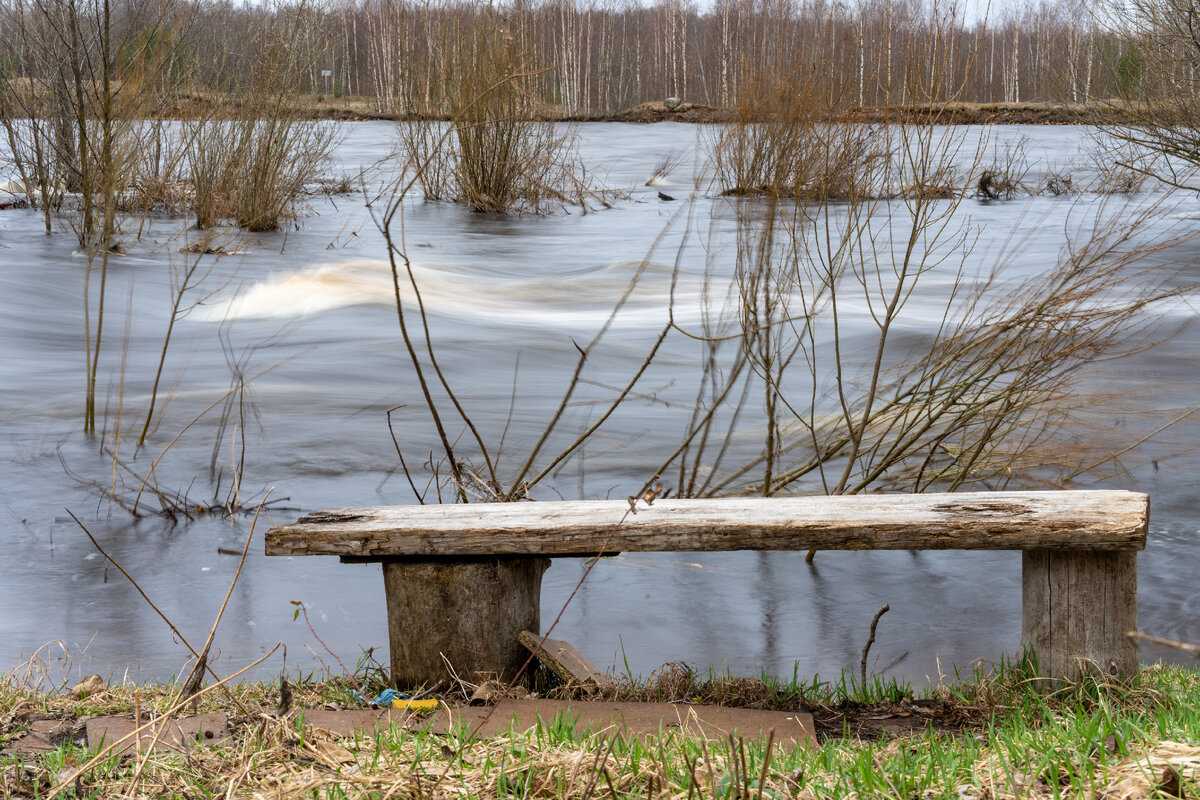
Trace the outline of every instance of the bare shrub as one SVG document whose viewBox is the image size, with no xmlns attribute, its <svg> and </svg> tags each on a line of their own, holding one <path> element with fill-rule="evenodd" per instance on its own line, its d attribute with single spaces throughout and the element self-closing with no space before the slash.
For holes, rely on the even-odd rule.
<svg viewBox="0 0 1200 800">
<path fill-rule="evenodd" d="M 957 171 L 953 165 L 946 164 L 926 175 L 920 175 L 916 181 L 905 184 L 899 196 L 911 199 L 936 200 L 949 200 L 958 197 L 961 192 L 956 180 Z"/>
<path fill-rule="evenodd" d="M 516 211 L 542 213 L 553 207 L 572 204 L 584 207 L 595 194 L 575 153 L 573 130 L 539 118 L 535 81 L 538 71 L 529 68 L 520 38 L 507 29 L 507 21 L 492 9 L 470 18 L 459 19 L 442 33 L 446 59 L 444 94 L 434 105 L 425 100 L 415 119 L 400 123 L 400 135 L 426 200 L 452 199 L 466 203 L 474 211 L 497 213 Z M 450 119 L 448 127 L 436 120 L 443 114 Z"/>
<path fill-rule="evenodd" d="M 522 120 L 502 111 L 501 116 L 491 117 L 489 111 L 473 105 L 468 112 L 455 116 L 454 129 L 456 144 L 454 150 L 456 195 L 474 211 L 502 213 L 517 209 L 539 213 L 554 205 L 586 202 L 583 186 L 576 180 L 573 162 L 573 133 L 559 133 L 552 123 Z"/>
<path fill-rule="evenodd" d="M 985 169 L 980 175 L 976 184 L 976 196 L 982 199 L 994 200 L 999 199 L 1010 199 L 1018 189 L 1018 184 L 1012 181 L 1010 177 L 993 169 Z"/>
<path fill-rule="evenodd" d="M 294 214 L 306 184 L 312 181 L 321 173 L 333 148 L 336 133 L 331 125 L 299 119 L 278 118 L 238 121 L 243 134 L 235 154 L 244 158 L 241 164 L 239 189 L 234 196 L 233 218 L 238 225 L 252 232 L 273 230 L 279 227 L 282 220 Z"/>
<path fill-rule="evenodd" d="M 315 55 L 292 45 L 303 19 L 304 4 L 287 14 L 275 15 L 275 25 L 259 31 L 253 45 L 259 56 L 253 71 L 235 85 L 241 98 L 238 116 L 230 121 L 205 119 L 185 124 L 184 132 L 198 228 L 211 228 L 228 221 L 253 232 L 274 230 L 297 213 L 306 186 L 320 178 L 336 142 L 335 129 L 331 123 L 312 120 L 299 94 L 301 79 Z"/>
<path fill-rule="evenodd" d="M 187 143 L 189 173 L 193 194 L 193 210 L 198 228 L 209 229 L 218 226 L 223 220 L 233 216 L 233 198 L 237 188 L 236 178 L 240 166 L 234 159 L 239 147 L 238 133 L 232 124 L 214 120 L 184 123 L 184 137 Z"/>
<path fill-rule="evenodd" d="M 682 155 L 675 151 L 668 151 L 656 164 L 644 185 L 649 186 L 657 185 L 665 180 L 678 169 L 682 162 Z"/>
<path fill-rule="evenodd" d="M 1163 164 L 1168 161 L 1163 155 L 1142 147 L 1110 131 L 1102 129 L 1091 137 L 1086 156 L 1095 178 L 1087 188 L 1096 194 L 1132 195 L 1140 192 L 1148 179 L 1157 174 L 1166 175 L 1169 169 Z"/>
<path fill-rule="evenodd" d="M 1098 194 L 1130 195 L 1140 193 L 1150 176 L 1146 173 L 1134 168 L 1118 163 L 1108 165 L 1098 172 L 1092 188 Z"/>
<path fill-rule="evenodd" d="M 992 163 L 983 168 L 976 182 L 976 197 L 987 200 L 1011 199 L 1019 194 L 1029 193 L 1024 181 L 1029 169 L 1027 153 L 1027 139 L 1023 137 L 1015 142 L 1007 142 L 995 152 Z"/>
<path fill-rule="evenodd" d="M 328 196 L 347 195 L 354 194 L 358 189 L 356 180 L 347 175 L 343 175 L 339 177 L 325 178 L 319 179 L 315 182 L 319 193 Z"/>
<path fill-rule="evenodd" d="M 638 385 L 670 336 L 699 347 L 695 394 L 675 447 L 646 472 L 670 480 L 682 496 L 948 490 L 970 487 L 1000 489 L 1015 483 L 1062 484 L 1104 467 L 1139 438 L 1073 437 L 1103 399 L 1080 388 L 1098 361 L 1151 348 L 1164 334 L 1151 313 L 1156 303 L 1183 292 L 1174 272 L 1154 267 L 1158 253 L 1176 241 L 1149 236 L 1160 208 L 1101 207 L 1074 230 L 1058 259 L 1026 280 L 1012 277 L 1019 249 L 998 255 L 991 268 L 973 269 L 978 233 L 960 211 L 969 193 L 954 190 L 955 164 L 971 163 L 970 175 L 992 172 L 988 188 L 1022 191 L 1027 164 L 1021 142 L 1001 149 L 986 170 L 987 142 L 973 150 L 963 129 L 939 125 L 938 104 L 923 120 L 899 119 L 877 140 L 858 150 L 856 136 L 778 103 L 779 115 L 748 114 L 720 137 L 711 151 L 719 188 L 762 195 L 756 202 L 716 203 L 714 214 L 735 213 L 736 240 L 732 255 L 717 242 L 705 242 L 701 323 L 687 326 L 678 304 L 639 358 L 625 360 L 625 379 L 585 377 L 584 368 L 611 320 L 578 353 L 559 402 L 515 468 L 499 458 L 500 447 L 478 426 L 441 366 L 398 223 L 404 192 L 398 191 L 378 221 L 390 248 L 399 324 L 424 404 L 444 451 L 428 463 L 429 483 L 417 496 L 455 501 L 523 499 L 580 453 L 616 409 L 643 391 Z M 574 436 L 554 436 L 589 379 L 611 391 Z M 918 94 L 923 101 L 945 96 L 934 75 Z M 918 64 L 941 64 L 937 53 L 925 54 Z M 689 256 L 686 236 L 675 261 Z M 631 284 L 613 312 L 638 288 Z M 775 96 L 794 99 L 794 87 Z"/>
<path fill-rule="evenodd" d="M 165 120 L 148 121 L 149 135 L 143 138 L 143 146 L 135 153 L 124 185 L 118 199 L 118 209 L 130 218 L 144 218 L 151 214 L 182 216 L 191 212 L 193 201 L 193 192 L 186 170 L 187 150 L 183 139 L 176 131 L 168 130 Z"/>
<path fill-rule="evenodd" d="M 446 126 L 429 119 L 400 121 L 398 128 L 399 137 L 407 156 L 408 163 L 425 200 L 433 202 L 452 199 L 456 193 L 453 170 L 453 157 L 444 150 L 452 146 L 450 139 L 451 133 Z"/>
<path fill-rule="evenodd" d="M 1038 193 L 1057 197 L 1075 194 L 1079 191 L 1075 186 L 1072 175 L 1068 172 L 1061 170 L 1050 170 L 1041 182 Z"/>
<path fill-rule="evenodd" d="M 837 119 L 838 96 L 818 95 L 811 71 L 798 67 L 779 76 L 768 76 L 750 83 L 738 98 L 734 121 L 724 127 L 710 144 L 710 155 L 717 189 L 726 196 L 760 195 L 808 200 L 843 199 L 862 192 L 865 178 L 873 162 L 886 158 L 886 136 L 872 126 L 838 124 Z"/>
</svg>

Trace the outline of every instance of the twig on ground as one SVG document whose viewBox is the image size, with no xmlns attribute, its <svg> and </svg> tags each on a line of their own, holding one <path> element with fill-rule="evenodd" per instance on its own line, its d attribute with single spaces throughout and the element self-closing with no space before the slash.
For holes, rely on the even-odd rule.
<svg viewBox="0 0 1200 800">
<path fill-rule="evenodd" d="M 1126 634 L 1130 639 L 1138 639 L 1165 646 L 1170 647 L 1200 658 L 1200 646 L 1163 638 L 1135 631 L 1131 631 Z"/>
</svg>

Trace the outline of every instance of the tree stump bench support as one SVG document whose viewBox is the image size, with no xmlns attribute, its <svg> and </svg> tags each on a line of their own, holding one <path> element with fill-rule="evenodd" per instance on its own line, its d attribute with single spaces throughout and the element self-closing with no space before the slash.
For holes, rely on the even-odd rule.
<svg viewBox="0 0 1200 800">
<path fill-rule="evenodd" d="M 661 499 L 630 514 L 627 501 L 583 501 L 349 508 L 316 512 L 266 533 L 267 556 L 335 555 L 348 562 L 383 562 L 393 679 L 404 685 L 430 685 L 445 677 L 447 662 L 466 680 L 483 673 L 510 679 L 528 657 L 517 638 L 522 630 L 540 631 L 540 587 L 550 558 L 655 551 L 962 549 L 1023 551 L 1022 645 L 1036 653 L 1041 676 L 1068 680 L 1087 670 L 1127 676 L 1138 670 L 1136 651 L 1125 633 L 1137 628 L 1136 553 L 1145 547 L 1149 513 L 1148 495 L 1123 491 L 1050 491 L 711 499 Z"/>
</svg>

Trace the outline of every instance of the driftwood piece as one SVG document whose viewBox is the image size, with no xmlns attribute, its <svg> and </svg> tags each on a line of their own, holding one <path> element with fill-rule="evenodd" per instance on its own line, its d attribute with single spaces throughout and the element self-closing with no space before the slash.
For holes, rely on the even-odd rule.
<svg viewBox="0 0 1200 800">
<path fill-rule="evenodd" d="M 357 557 L 519 555 L 574 555 L 599 552 L 775 550 L 984 549 L 1124 550 L 1144 548 L 1148 521 L 1148 496 L 1126 491 L 1025 492 L 790 497 L 784 498 L 662 499 L 631 514 L 625 501 L 506 503 L 333 509 L 306 515 L 294 524 L 272 528 L 266 535 L 267 555 L 332 555 Z"/>
<path fill-rule="evenodd" d="M 535 654 L 542 664 L 552 671 L 565 683 L 590 686 L 595 685 L 600 686 L 612 684 L 611 678 L 600 670 L 568 642 L 547 638 L 542 643 L 542 637 L 523 630 L 519 635 L 519 641 L 526 649 Z"/>
<path fill-rule="evenodd" d="M 1200 645 L 1191 644 L 1139 632 L 1135 631 L 1131 631 L 1126 634 L 1131 639 L 1144 641 L 1178 650 L 1200 658 Z"/>
</svg>

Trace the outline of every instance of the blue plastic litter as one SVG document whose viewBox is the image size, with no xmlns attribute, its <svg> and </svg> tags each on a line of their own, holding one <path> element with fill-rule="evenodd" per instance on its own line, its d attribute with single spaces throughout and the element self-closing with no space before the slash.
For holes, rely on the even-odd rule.
<svg viewBox="0 0 1200 800">
<path fill-rule="evenodd" d="M 351 690 L 354 697 L 363 705 L 380 706 L 390 705 L 393 699 L 412 699 L 412 695 L 389 688 L 384 690 L 381 694 L 372 701 L 367 701 L 357 690 Z"/>
<path fill-rule="evenodd" d="M 373 705 L 379 706 L 390 705 L 394 699 L 411 699 L 411 694 L 399 692 L 390 688 L 385 690 L 374 700 Z"/>
</svg>

